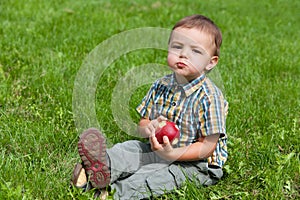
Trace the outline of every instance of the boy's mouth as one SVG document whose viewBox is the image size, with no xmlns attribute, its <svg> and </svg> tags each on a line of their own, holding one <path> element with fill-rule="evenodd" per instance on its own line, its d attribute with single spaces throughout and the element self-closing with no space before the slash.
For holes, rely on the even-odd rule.
<svg viewBox="0 0 300 200">
<path fill-rule="evenodd" d="M 182 68 L 186 67 L 187 65 L 185 63 L 181 62 L 178 62 L 176 63 L 177 67 Z"/>
</svg>

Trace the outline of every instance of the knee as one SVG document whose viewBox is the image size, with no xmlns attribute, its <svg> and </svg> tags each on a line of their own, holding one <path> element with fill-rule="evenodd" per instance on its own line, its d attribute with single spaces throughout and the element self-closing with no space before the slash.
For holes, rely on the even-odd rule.
<svg viewBox="0 0 300 200">
<path fill-rule="evenodd" d="M 141 142 L 142 141 L 134 140 L 130 140 L 128 141 L 124 141 L 126 142 L 116 144 L 115 147 L 118 148 L 132 152 L 140 152 L 144 145 L 147 145 Z"/>
</svg>

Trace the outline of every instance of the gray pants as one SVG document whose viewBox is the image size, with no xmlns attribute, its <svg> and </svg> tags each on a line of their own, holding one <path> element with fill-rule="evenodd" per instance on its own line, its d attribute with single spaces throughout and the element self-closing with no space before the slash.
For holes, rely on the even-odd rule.
<svg viewBox="0 0 300 200">
<path fill-rule="evenodd" d="M 111 148 L 106 150 L 110 161 L 111 175 L 111 188 L 115 190 L 114 199 L 139 199 L 148 198 L 152 196 L 158 196 L 178 188 L 188 179 L 192 181 L 196 181 L 202 185 L 211 185 L 216 183 L 222 177 L 223 173 L 221 168 L 212 168 L 208 167 L 206 162 L 196 161 L 198 162 L 167 162 L 156 155 L 151 149 L 150 144 L 143 143 L 139 141 L 131 140 L 126 142 L 117 144 Z"/>
</svg>

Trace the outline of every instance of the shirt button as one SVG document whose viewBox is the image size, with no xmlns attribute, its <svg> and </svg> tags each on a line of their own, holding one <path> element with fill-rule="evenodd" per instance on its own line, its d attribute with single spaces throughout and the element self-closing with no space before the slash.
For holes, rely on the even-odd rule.
<svg viewBox="0 0 300 200">
<path fill-rule="evenodd" d="M 176 106 L 176 102 L 172 102 L 172 106 Z"/>
</svg>

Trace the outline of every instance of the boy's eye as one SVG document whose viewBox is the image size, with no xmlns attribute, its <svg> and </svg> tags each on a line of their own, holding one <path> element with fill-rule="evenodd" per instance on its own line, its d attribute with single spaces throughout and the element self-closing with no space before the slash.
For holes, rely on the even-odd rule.
<svg viewBox="0 0 300 200">
<path fill-rule="evenodd" d="M 171 47 L 176 49 L 180 49 L 183 48 L 179 45 L 173 45 Z"/>
<path fill-rule="evenodd" d="M 202 52 L 201 51 L 197 49 L 193 49 L 193 53 L 194 52 L 198 54 L 202 54 Z"/>
</svg>

